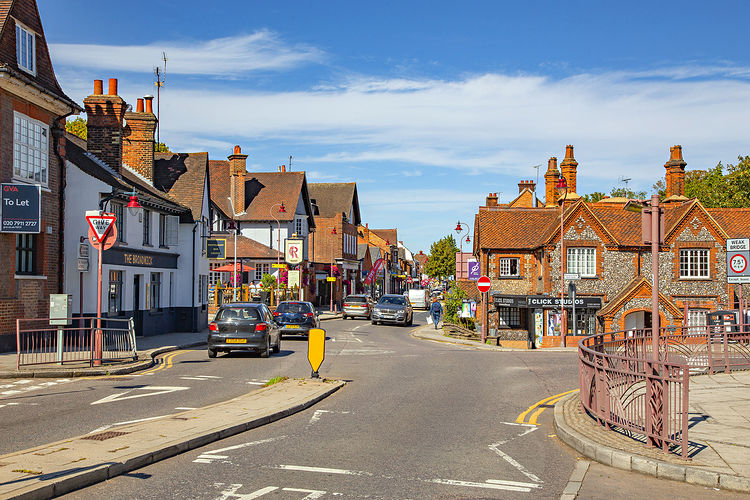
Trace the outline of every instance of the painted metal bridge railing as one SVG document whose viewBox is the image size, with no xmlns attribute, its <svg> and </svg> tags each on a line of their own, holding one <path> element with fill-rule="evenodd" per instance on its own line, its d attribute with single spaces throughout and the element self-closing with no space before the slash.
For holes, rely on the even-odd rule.
<svg viewBox="0 0 750 500">
<path fill-rule="evenodd" d="M 579 377 L 581 402 L 586 411 L 607 428 L 617 427 L 627 432 L 644 436 L 648 444 L 681 455 L 683 459 L 688 459 L 689 395 L 689 377 L 692 375 L 750 369 L 750 325 L 669 327 L 660 330 L 658 360 L 654 359 L 650 329 L 611 332 L 587 337 L 579 342 Z"/>
</svg>

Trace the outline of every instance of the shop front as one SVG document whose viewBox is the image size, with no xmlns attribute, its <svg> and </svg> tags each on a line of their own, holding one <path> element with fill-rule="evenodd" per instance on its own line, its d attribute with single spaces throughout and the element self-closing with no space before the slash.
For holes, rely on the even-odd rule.
<svg viewBox="0 0 750 500">
<path fill-rule="evenodd" d="M 545 296 L 526 296 L 526 304 L 532 319 L 531 324 L 534 328 L 530 330 L 537 347 L 555 347 L 562 346 L 561 329 L 562 322 L 560 301 L 560 297 Z M 574 301 L 571 297 L 564 297 L 563 305 L 568 319 L 566 323 L 565 346 L 575 346 L 581 338 L 596 333 L 596 313 L 602 306 L 602 297 L 590 297 L 576 296 Z M 574 315 L 575 310 L 575 321 L 571 320 Z"/>
</svg>

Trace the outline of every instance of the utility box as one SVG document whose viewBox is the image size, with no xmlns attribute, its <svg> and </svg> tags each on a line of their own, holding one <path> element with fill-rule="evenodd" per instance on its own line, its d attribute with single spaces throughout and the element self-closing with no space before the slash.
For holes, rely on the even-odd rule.
<svg viewBox="0 0 750 500">
<path fill-rule="evenodd" d="M 71 317 L 72 315 L 72 294 L 50 294 L 50 325 L 66 326 L 72 323 Z"/>
</svg>

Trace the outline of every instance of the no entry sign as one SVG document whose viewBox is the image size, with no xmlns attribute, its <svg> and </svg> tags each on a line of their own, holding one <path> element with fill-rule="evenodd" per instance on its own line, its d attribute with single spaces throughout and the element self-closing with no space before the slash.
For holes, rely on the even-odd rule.
<svg viewBox="0 0 750 500">
<path fill-rule="evenodd" d="M 480 292 L 484 293 L 489 291 L 491 287 L 491 283 L 489 277 L 485 276 L 481 276 L 477 281 L 477 287 Z"/>
</svg>

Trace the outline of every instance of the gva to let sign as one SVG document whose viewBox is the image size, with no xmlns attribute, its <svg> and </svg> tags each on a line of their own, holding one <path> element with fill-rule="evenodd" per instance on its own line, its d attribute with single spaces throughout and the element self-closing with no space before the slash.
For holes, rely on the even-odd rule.
<svg viewBox="0 0 750 500">
<path fill-rule="evenodd" d="M 39 185 L 15 184 L 3 184 L 0 193 L 0 232 L 17 233 L 39 233 L 41 229 L 41 190 Z"/>
</svg>

